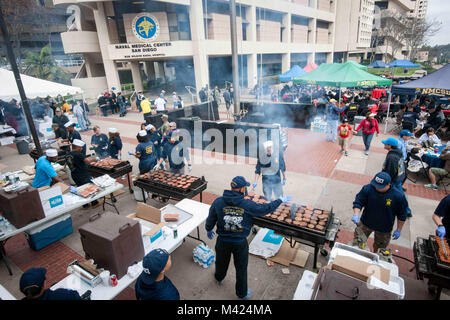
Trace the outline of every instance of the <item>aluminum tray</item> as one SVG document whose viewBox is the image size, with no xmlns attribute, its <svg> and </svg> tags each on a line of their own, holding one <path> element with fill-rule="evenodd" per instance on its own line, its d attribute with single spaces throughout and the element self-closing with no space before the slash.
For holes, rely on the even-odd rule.
<svg viewBox="0 0 450 320">
<path fill-rule="evenodd" d="M 162 208 L 161 209 L 161 222 L 165 221 L 163 217 L 165 213 L 172 213 L 179 214 L 179 218 L 178 221 L 168 222 L 166 222 L 166 225 L 171 228 L 175 228 L 179 226 L 188 220 L 192 218 L 192 214 L 189 213 L 171 204 L 169 204 Z"/>
</svg>

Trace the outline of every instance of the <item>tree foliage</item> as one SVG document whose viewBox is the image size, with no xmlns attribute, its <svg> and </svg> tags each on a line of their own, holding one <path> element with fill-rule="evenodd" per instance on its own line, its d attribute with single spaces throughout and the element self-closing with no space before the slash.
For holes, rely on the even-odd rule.
<svg viewBox="0 0 450 320">
<path fill-rule="evenodd" d="M 410 18 L 405 21 L 405 42 L 408 49 L 408 56 L 409 60 L 416 60 L 419 49 L 426 43 L 428 37 L 435 35 L 441 28 L 441 23 L 435 20 L 429 22 L 424 19 L 414 18 Z"/>
<path fill-rule="evenodd" d="M 2 11 L 8 30 L 18 65 L 21 66 L 21 61 L 24 56 L 23 47 L 22 49 L 21 42 L 26 38 L 32 38 L 39 33 L 40 38 L 49 38 L 52 23 L 53 19 L 50 13 L 50 9 L 44 6 L 40 5 L 38 1 L 32 0 L 1 0 Z"/>
<path fill-rule="evenodd" d="M 67 83 L 70 78 L 70 74 L 63 71 L 56 63 L 51 53 L 50 47 L 48 45 L 41 49 L 40 53 L 28 52 L 25 53 L 25 59 L 23 62 L 23 66 L 26 67 L 25 74 L 26 74 L 42 79 L 51 81 Z"/>
</svg>

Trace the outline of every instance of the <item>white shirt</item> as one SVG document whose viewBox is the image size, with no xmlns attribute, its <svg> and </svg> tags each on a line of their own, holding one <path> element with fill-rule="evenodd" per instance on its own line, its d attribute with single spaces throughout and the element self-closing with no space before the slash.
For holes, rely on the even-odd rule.
<svg viewBox="0 0 450 320">
<path fill-rule="evenodd" d="M 165 103 L 166 103 L 164 99 L 160 97 L 158 97 L 154 102 L 155 106 L 156 104 L 156 109 L 157 111 L 161 111 L 165 110 Z"/>
<path fill-rule="evenodd" d="M 429 137 L 426 132 L 419 138 L 418 143 L 421 144 L 425 141 L 430 140 L 434 142 L 434 144 L 441 144 L 441 140 L 435 135 L 437 134 L 433 134 L 433 136 Z"/>
</svg>

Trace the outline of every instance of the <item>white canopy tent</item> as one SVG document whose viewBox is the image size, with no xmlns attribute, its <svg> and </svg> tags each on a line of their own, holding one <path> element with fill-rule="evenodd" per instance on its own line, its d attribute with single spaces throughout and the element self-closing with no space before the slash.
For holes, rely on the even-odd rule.
<svg viewBox="0 0 450 320">
<path fill-rule="evenodd" d="M 81 88 L 62 84 L 40 79 L 26 75 L 21 74 L 21 78 L 27 99 L 44 98 L 48 96 L 52 97 L 69 95 L 82 94 L 83 92 Z M 2 68 L 0 68 L 0 99 L 4 101 L 9 101 L 12 99 L 21 100 L 13 72 Z"/>
</svg>

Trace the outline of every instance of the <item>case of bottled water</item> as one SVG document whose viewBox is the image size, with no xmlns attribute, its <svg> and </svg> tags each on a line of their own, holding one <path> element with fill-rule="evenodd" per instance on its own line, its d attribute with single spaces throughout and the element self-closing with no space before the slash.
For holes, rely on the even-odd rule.
<svg viewBox="0 0 450 320">
<path fill-rule="evenodd" d="M 213 264 L 215 260 L 215 255 L 214 251 L 204 244 L 199 245 L 193 249 L 193 257 L 194 261 L 204 268 L 206 268 Z"/>
</svg>

